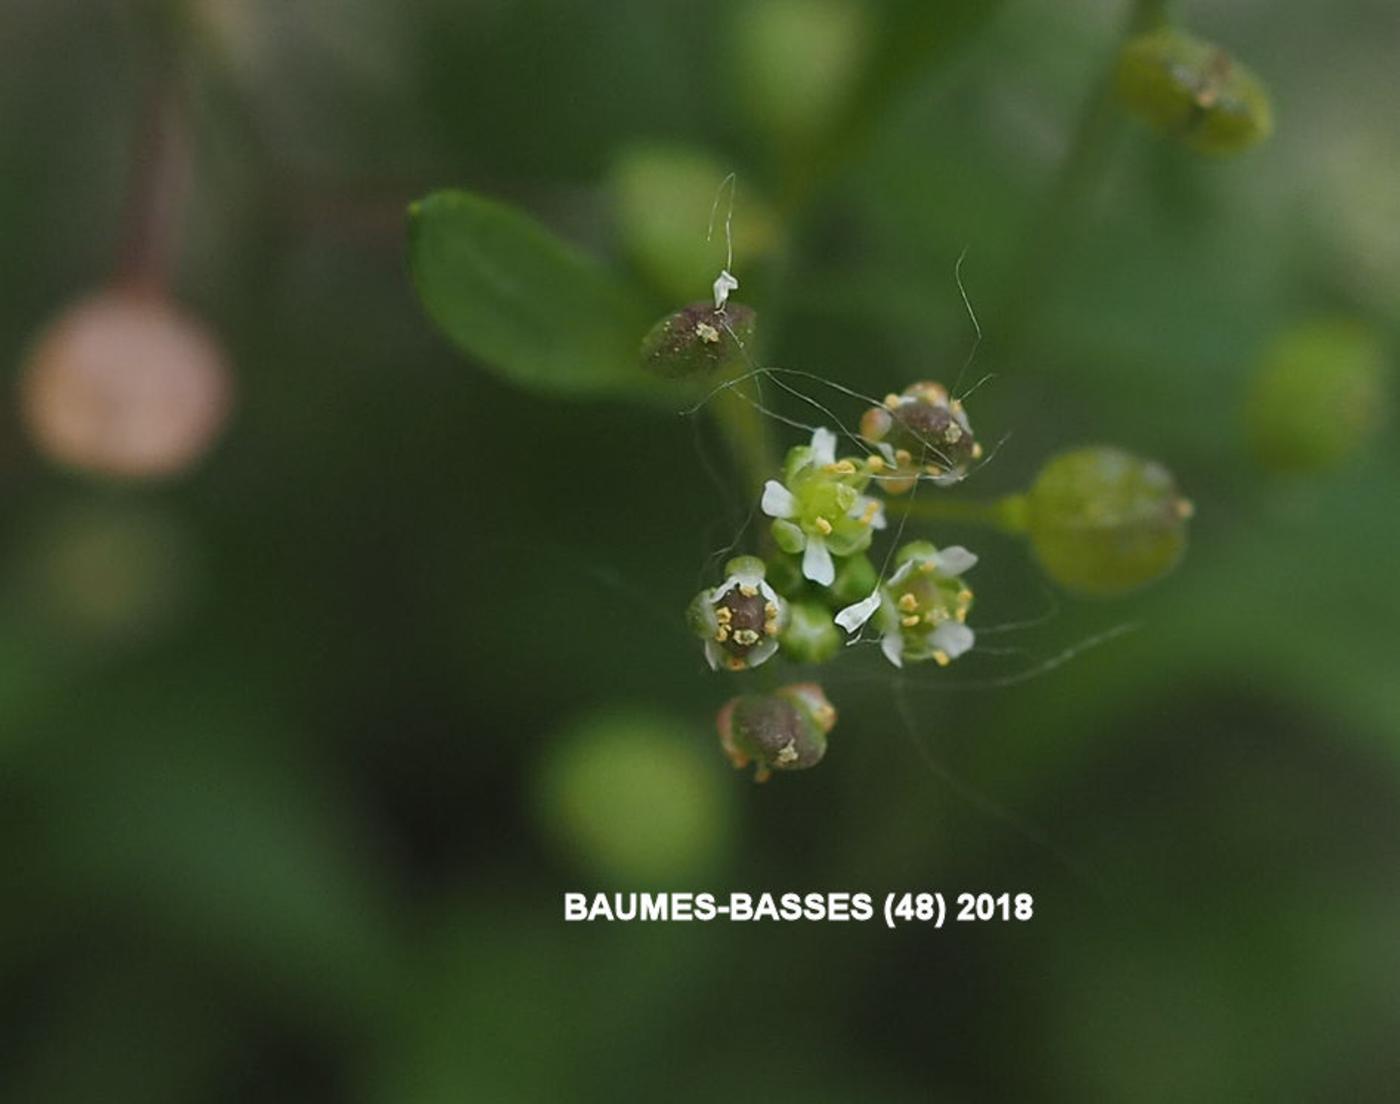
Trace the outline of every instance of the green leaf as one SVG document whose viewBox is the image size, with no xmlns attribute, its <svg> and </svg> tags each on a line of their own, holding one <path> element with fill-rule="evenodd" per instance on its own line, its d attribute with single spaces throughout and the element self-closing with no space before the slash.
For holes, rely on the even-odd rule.
<svg viewBox="0 0 1400 1104">
<path fill-rule="evenodd" d="M 541 393 L 582 395 L 646 390 L 650 386 L 638 367 L 638 348 L 651 320 L 641 299 L 611 276 L 604 268 L 514 208 L 465 192 L 444 190 L 409 206 L 409 257 L 416 289 L 430 317 L 457 347 L 514 384 Z"/>
</svg>

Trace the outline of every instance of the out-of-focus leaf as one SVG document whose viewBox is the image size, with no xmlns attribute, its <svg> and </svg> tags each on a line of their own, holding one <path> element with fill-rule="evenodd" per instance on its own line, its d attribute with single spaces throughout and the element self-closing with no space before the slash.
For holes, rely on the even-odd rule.
<svg viewBox="0 0 1400 1104">
<path fill-rule="evenodd" d="M 417 290 L 430 317 L 456 346 L 513 383 L 541 393 L 582 395 L 642 390 L 648 385 L 637 364 L 639 343 L 651 320 L 647 308 L 606 270 L 516 209 L 464 191 L 438 192 L 410 206 L 409 255 Z"/>
</svg>

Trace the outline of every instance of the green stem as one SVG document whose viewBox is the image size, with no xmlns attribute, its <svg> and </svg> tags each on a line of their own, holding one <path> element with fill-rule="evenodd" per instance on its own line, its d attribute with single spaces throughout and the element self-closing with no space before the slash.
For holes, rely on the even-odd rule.
<svg viewBox="0 0 1400 1104">
<path fill-rule="evenodd" d="M 1081 112 L 1055 180 L 1027 238 L 1026 248 L 1006 294 L 994 314 L 997 323 L 992 330 L 1004 347 L 1004 354 L 1016 351 L 1032 329 L 1036 318 L 1035 306 L 1042 297 L 1037 291 L 1050 283 L 1055 263 L 1074 233 L 1078 215 L 1101 180 L 1110 155 L 1119 117 L 1114 97 L 1118 49 L 1097 80 Z M 1171 0 L 1134 0 L 1120 38 L 1120 45 L 1136 35 L 1167 24 Z"/>
<path fill-rule="evenodd" d="M 748 399 L 731 388 L 726 388 L 715 396 L 709 407 L 739 469 L 747 491 L 754 495 L 758 494 L 764 483 L 778 472 L 779 466 L 763 413 Z"/>
<path fill-rule="evenodd" d="M 915 497 L 905 501 L 891 499 L 888 504 L 889 512 L 897 517 L 902 514 L 914 521 L 958 522 L 994 527 L 1007 533 L 1019 535 L 1025 532 L 1027 527 L 1025 495 L 1011 494 L 992 500 L 972 500 L 930 496 Z"/>
</svg>

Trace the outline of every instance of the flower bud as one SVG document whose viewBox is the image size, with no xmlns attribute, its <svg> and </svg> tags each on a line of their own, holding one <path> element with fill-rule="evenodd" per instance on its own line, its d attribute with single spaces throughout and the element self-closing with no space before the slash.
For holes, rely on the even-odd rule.
<svg viewBox="0 0 1400 1104">
<path fill-rule="evenodd" d="M 1264 468 L 1298 474 L 1335 467 L 1367 443 L 1384 424 L 1388 399 L 1384 348 L 1376 334 L 1360 322 L 1337 319 L 1311 321 L 1281 333 L 1264 357 L 1250 387 L 1245 410 L 1246 428 L 1253 453 Z"/>
<path fill-rule="evenodd" d="M 828 735 L 836 723 L 837 715 L 818 683 L 803 683 L 786 686 L 771 694 L 739 696 L 727 703 L 716 716 L 721 747 L 735 768 L 742 769 L 755 762 L 755 781 L 766 781 L 773 770 L 801 770 L 816 765 L 825 756 Z"/>
<path fill-rule="evenodd" d="M 1150 583 L 1172 571 L 1186 546 L 1186 523 L 1193 511 L 1190 501 L 1181 496 L 1170 473 L 1164 466 L 1113 447 L 1089 447 L 1057 455 L 1043 467 L 1025 500 L 1025 522 L 1035 554 L 1048 575 L 1066 589 L 1098 597 L 1116 596 Z"/>
<path fill-rule="evenodd" d="M 733 558 L 726 566 L 727 577 L 719 586 L 699 592 L 688 609 L 688 620 L 692 630 L 704 642 L 705 656 L 711 668 L 741 671 L 759 666 L 778 650 L 780 636 L 787 625 L 790 611 L 788 603 L 765 580 L 766 569 L 762 560 L 752 555 Z"/>
<path fill-rule="evenodd" d="M 847 605 L 868 595 L 879 581 L 879 575 L 874 565 L 866 554 L 858 554 L 845 559 L 841 564 L 829 591 L 829 598 L 838 607 Z"/>
<path fill-rule="evenodd" d="M 892 494 L 904 493 L 912 488 L 920 476 L 930 477 L 940 485 L 958 482 L 966 475 L 968 465 L 982 455 L 961 402 L 951 399 L 943 385 L 930 381 L 922 381 L 911 385 L 900 395 L 889 394 L 882 405 L 865 411 L 860 424 L 861 437 L 877 447 L 894 472 L 880 478 L 880 487 Z"/>
<path fill-rule="evenodd" d="M 168 477 L 190 467 L 212 444 L 227 418 L 231 403 L 231 378 L 221 350 L 202 325 L 153 292 L 113 289 L 81 302 L 64 313 L 41 335 L 23 371 L 21 400 L 24 420 L 38 448 L 54 461 L 101 475 L 128 478 Z"/>
<path fill-rule="evenodd" d="M 744 304 L 730 302 L 718 310 L 709 302 L 696 302 L 659 320 L 642 340 L 641 361 L 644 369 L 665 379 L 702 379 L 735 371 L 744 364 L 744 350 L 754 338 L 756 313 Z"/>
<path fill-rule="evenodd" d="M 1231 154 L 1262 142 L 1272 131 L 1272 113 L 1268 93 L 1254 73 L 1218 46 L 1173 29 L 1162 29 L 1138 36 L 1125 45 L 1120 55 L 1116 79 L 1118 95 L 1127 108 L 1157 130 L 1176 138 L 1197 151 L 1209 154 Z"/>
<path fill-rule="evenodd" d="M 787 658 L 795 662 L 814 664 L 827 662 L 838 653 L 842 645 L 841 635 L 835 625 L 831 612 L 824 604 L 814 601 L 805 601 L 792 604 L 789 622 L 780 639 L 782 651 Z"/>
</svg>

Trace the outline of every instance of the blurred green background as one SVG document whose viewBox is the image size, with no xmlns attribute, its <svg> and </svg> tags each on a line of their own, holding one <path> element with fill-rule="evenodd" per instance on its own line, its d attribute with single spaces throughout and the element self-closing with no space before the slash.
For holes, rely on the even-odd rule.
<svg viewBox="0 0 1400 1104">
<path fill-rule="evenodd" d="M 1238 158 L 1207 159 L 1111 111 L 1069 184 L 1062 165 L 1129 18 L 1124 3 L 567 0 L 188 0 L 174 48 L 193 170 L 172 290 L 222 338 L 237 376 L 238 410 L 211 455 L 180 479 L 151 485 L 109 483 L 50 465 L 24 434 L 13 387 L 39 328 L 112 271 L 155 48 L 148 24 L 119 2 L 7 0 L 0 18 L 0 326 L 7 377 L 0 435 L 0 979 L 0 1086 L 11 1101 L 922 1100 L 1394 1100 L 1400 1020 L 1400 584 L 1395 435 L 1382 433 L 1329 471 L 1279 474 L 1252 460 L 1245 409 L 1256 368 L 1280 334 L 1315 317 L 1353 318 L 1392 350 L 1400 317 L 1400 26 L 1385 0 L 1182 5 L 1189 26 L 1245 58 L 1272 90 L 1277 134 Z M 707 671 L 680 615 L 748 508 L 717 438 L 674 405 L 534 394 L 454 351 L 424 317 L 405 264 L 405 206 L 434 188 L 458 185 L 514 203 L 645 291 L 655 315 L 706 295 L 718 265 L 703 226 L 715 185 L 734 170 L 741 297 L 758 308 L 766 357 L 873 394 L 959 373 L 973 341 L 953 265 L 988 331 L 964 384 L 995 372 L 969 404 L 983 440 L 1008 439 L 968 493 L 1015 491 L 1055 449 L 1108 440 L 1167 463 L 1198 507 L 1189 552 L 1174 576 L 1118 603 L 1056 594 L 1015 540 L 952 525 L 931 533 L 978 550 L 976 626 L 1012 625 L 954 668 L 895 675 L 867 648 L 820 673 L 841 717 L 822 766 L 756 787 L 722 760 L 712 714 L 737 683 Z M 881 925 L 565 925 L 565 889 L 1032 891 L 1033 922 L 887 932 Z M 1021 675 L 1120 624 L 1135 628 L 1033 679 Z M 1329 419 L 1326 371 L 1298 397 Z"/>
</svg>

